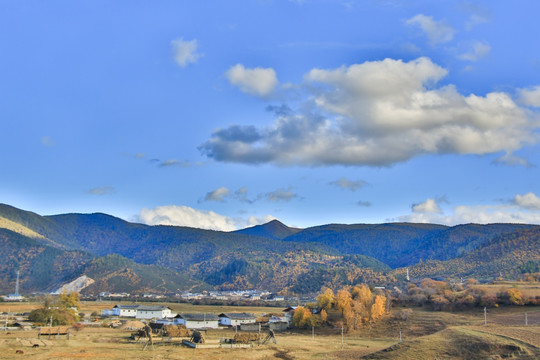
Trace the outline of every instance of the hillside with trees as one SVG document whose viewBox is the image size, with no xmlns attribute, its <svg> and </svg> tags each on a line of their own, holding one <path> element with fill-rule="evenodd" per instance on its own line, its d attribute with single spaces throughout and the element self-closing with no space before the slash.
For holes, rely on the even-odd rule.
<svg viewBox="0 0 540 360">
<path fill-rule="evenodd" d="M 27 291 L 46 291 L 84 275 L 91 277 L 96 282 L 83 291 L 91 292 L 112 291 L 138 293 L 149 291 L 168 292 L 192 289 L 225 289 L 258 288 L 290 294 L 315 294 L 327 287 L 352 286 L 363 283 L 387 287 L 404 279 L 405 266 L 409 266 L 413 277 L 442 277 L 470 276 L 490 280 L 500 275 L 515 276 L 521 274 L 524 266 L 532 267 L 540 257 L 540 226 L 508 224 L 470 224 L 451 227 L 441 225 L 404 223 L 343 225 L 333 224 L 303 229 L 291 228 L 277 221 L 234 232 L 224 232 L 172 226 L 150 226 L 128 222 L 106 214 L 70 214 L 43 216 L 0 203 L 0 247 L 6 261 L 0 265 L 0 291 L 7 293 L 13 290 L 15 272 L 21 270 L 21 287 Z"/>
</svg>

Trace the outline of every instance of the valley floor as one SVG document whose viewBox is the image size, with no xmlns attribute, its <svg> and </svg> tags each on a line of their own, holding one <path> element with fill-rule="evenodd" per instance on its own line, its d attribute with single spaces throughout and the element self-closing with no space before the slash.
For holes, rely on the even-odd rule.
<svg viewBox="0 0 540 360">
<path fill-rule="evenodd" d="M 266 359 L 418 359 L 535 359 L 540 359 L 540 308 L 509 307 L 488 310 L 488 326 L 484 325 L 483 309 L 476 309 L 464 312 L 435 312 L 414 308 L 411 316 L 406 320 L 399 320 L 390 314 L 378 323 L 344 335 L 343 348 L 340 329 L 315 329 L 314 337 L 310 330 L 281 333 L 276 334 L 277 344 L 255 346 L 245 349 L 192 349 L 180 345 L 181 339 L 163 340 L 158 337 L 153 348 L 149 346 L 143 351 L 144 343 L 128 339 L 132 331 L 105 327 L 87 327 L 78 332 L 72 330 L 70 339 L 38 339 L 37 330 L 23 331 L 0 331 L 0 359 L 28 358 L 37 359 L 199 359 L 233 359 L 237 360 Z M 211 330 L 205 335 L 208 343 L 217 343 L 221 337 L 234 337 L 232 330 Z M 203 309 L 188 304 L 190 308 L 183 311 L 210 311 L 209 307 Z M 235 308 L 239 311 L 263 312 L 264 308 L 256 309 Z M 528 313 L 528 327 L 524 323 L 524 311 Z M 88 310 L 93 308 L 92 304 L 85 304 Z M 403 342 L 399 343 L 400 329 Z M 231 310 L 218 308 L 213 311 Z"/>
</svg>

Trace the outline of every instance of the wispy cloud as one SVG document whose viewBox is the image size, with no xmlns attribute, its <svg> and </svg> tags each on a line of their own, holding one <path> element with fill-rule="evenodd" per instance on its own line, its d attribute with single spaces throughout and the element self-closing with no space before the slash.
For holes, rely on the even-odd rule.
<svg viewBox="0 0 540 360">
<path fill-rule="evenodd" d="M 186 41 L 182 38 L 177 38 L 179 39 L 172 40 L 171 43 L 173 49 L 174 57 L 175 62 L 181 67 L 185 67 L 190 64 L 197 62 L 202 55 L 198 51 L 198 43 L 196 39 L 188 41 Z"/>
<path fill-rule="evenodd" d="M 207 193 L 204 200 L 206 201 L 210 201 L 225 202 L 225 198 L 229 196 L 230 195 L 230 191 L 227 187 L 221 187 L 213 191 Z"/>
<path fill-rule="evenodd" d="M 363 201 L 361 200 L 356 203 L 359 206 L 365 207 L 369 207 L 372 206 L 372 203 L 368 201 Z"/>
<path fill-rule="evenodd" d="M 42 137 L 41 137 L 40 141 L 43 146 L 50 147 L 54 147 L 56 144 L 52 137 L 48 136 L 44 136 Z"/>
<path fill-rule="evenodd" d="M 350 180 L 344 177 L 341 178 L 336 180 L 329 183 L 331 185 L 336 186 L 342 189 L 353 191 L 355 191 L 367 185 L 367 182 L 366 182 L 362 180 Z"/>
<path fill-rule="evenodd" d="M 466 52 L 459 55 L 458 58 L 464 60 L 475 62 L 484 57 L 488 55 L 491 50 L 491 46 L 486 42 L 476 41 L 472 43 L 470 50 Z"/>
<path fill-rule="evenodd" d="M 442 21 L 435 21 L 432 16 L 428 16 L 421 14 L 419 14 L 411 18 L 406 21 L 406 25 L 418 26 L 425 34 L 428 38 L 431 44 L 435 45 L 436 44 L 450 42 L 453 38 L 455 31 L 453 28 Z"/>
<path fill-rule="evenodd" d="M 158 166 L 163 168 L 166 167 L 178 167 L 182 168 L 189 167 L 192 165 L 187 161 L 180 161 L 176 159 L 170 159 L 160 163 Z"/>
<path fill-rule="evenodd" d="M 266 193 L 265 196 L 266 199 L 271 202 L 278 202 L 282 201 L 284 202 L 288 202 L 295 198 L 299 198 L 298 194 L 294 193 L 290 188 L 288 189 L 278 189 L 274 191 Z"/>
<path fill-rule="evenodd" d="M 93 195 L 99 195 L 97 196 L 107 195 L 115 192 L 115 188 L 111 186 L 105 186 L 101 187 L 96 187 L 91 189 L 87 191 L 88 194 Z"/>
</svg>

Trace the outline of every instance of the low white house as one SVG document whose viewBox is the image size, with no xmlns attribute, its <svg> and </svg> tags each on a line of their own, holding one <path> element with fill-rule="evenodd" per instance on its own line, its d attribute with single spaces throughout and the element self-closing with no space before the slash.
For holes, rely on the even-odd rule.
<svg viewBox="0 0 540 360">
<path fill-rule="evenodd" d="M 152 319 L 156 318 L 157 319 L 170 318 L 175 316 L 176 314 L 172 313 L 172 309 L 166 306 L 151 306 L 139 305 L 137 308 L 136 319 Z"/>
<path fill-rule="evenodd" d="M 219 315 L 219 324 L 226 326 L 238 326 L 242 324 L 250 323 L 254 323 L 256 320 L 256 316 L 250 313 L 223 313 Z"/>
<path fill-rule="evenodd" d="M 139 306 L 140 305 L 116 305 L 111 309 L 113 310 L 104 310 L 103 316 L 114 316 L 127 317 L 131 317 L 135 318 L 137 314 L 137 310 Z"/>
<path fill-rule="evenodd" d="M 189 329 L 195 329 L 210 328 L 215 329 L 219 328 L 219 318 L 217 315 L 208 313 L 194 313 L 192 314 L 180 314 L 175 317 L 177 324 L 183 325 Z"/>
</svg>

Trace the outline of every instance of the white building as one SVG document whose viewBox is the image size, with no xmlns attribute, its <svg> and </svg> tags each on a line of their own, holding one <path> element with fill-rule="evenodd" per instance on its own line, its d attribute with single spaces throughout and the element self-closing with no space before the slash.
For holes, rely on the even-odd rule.
<svg viewBox="0 0 540 360">
<path fill-rule="evenodd" d="M 219 324 L 226 326 L 238 326 L 242 324 L 251 323 L 255 323 L 256 319 L 255 315 L 248 313 L 223 313 L 219 315 Z"/>
<path fill-rule="evenodd" d="M 150 306 L 140 305 L 137 307 L 136 318 L 139 319 L 152 319 L 157 318 L 155 319 L 169 318 L 173 317 L 177 314 L 172 313 L 172 309 L 166 306 Z"/>
<path fill-rule="evenodd" d="M 190 329 L 197 329 L 210 328 L 215 329 L 219 328 L 219 318 L 216 314 L 202 313 L 197 313 L 195 314 L 180 314 L 176 316 L 177 324 L 183 325 Z"/>
<path fill-rule="evenodd" d="M 104 310 L 103 315 L 106 316 L 111 316 L 130 317 L 135 318 L 137 313 L 137 309 L 140 305 L 116 305 L 110 310 Z"/>
</svg>

